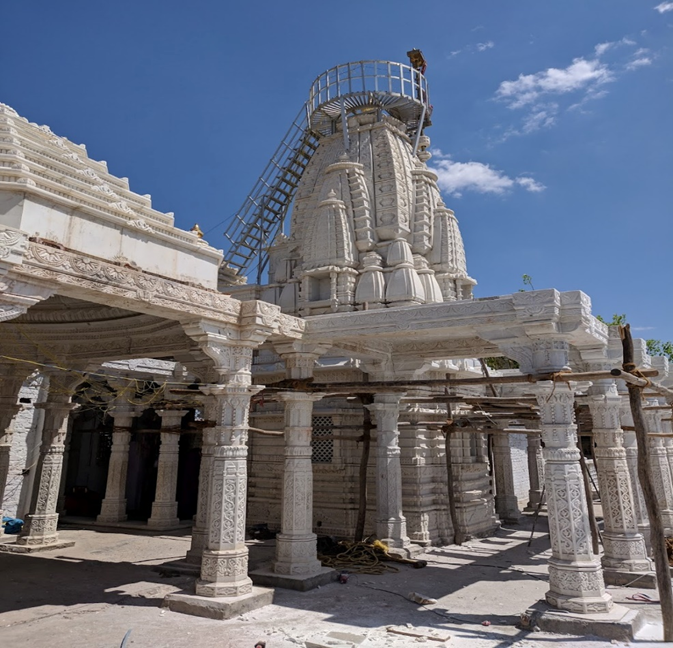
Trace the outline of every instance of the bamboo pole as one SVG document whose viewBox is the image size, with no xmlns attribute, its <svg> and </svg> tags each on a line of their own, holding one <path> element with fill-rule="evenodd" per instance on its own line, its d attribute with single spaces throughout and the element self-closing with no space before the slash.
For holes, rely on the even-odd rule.
<svg viewBox="0 0 673 648">
<path fill-rule="evenodd" d="M 583 477 L 583 482 L 586 500 L 590 526 L 592 542 L 592 549 L 594 554 L 598 556 L 600 551 L 599 542 L 600 537 L 595 512 L 593 498 L 589 481 L 591 477 L 582 448 L 578 413 L 576 405 L 575 410 L 575 417 L 577 425 L 577 446 L 579 454 L 579 461 Z"/>
<path fill-rule="evenodd" d="M 587 372 L 561 372 L 542 374 L 525 374 L 506 376 L 486 376 L 471 378 L 453 378 L 419 381 L 393 381 L 326 383 L 314 382 L 310 380 L 286 380 L 266 386 L 262 393 L 265 398 L 274 392 L 280 391 L 297 390 L 310 392 L 317 391 L 333 395 L 349 395 L 356 396 L 362 393 L 382 393 L 388 391 L 424 390 L 432 387 L 478 385 L 489 385 L 527 383 L 532 384 L 541 381 L 553 380 L 566 382 L 573 381 L 587 381 L 618 377 L 631 382 L 643 380 L 642 386 L 664 390 L 660 392 L 673 396 L 673 391 L 660 385 L 635 377 L 616 368 L 611 371 Z M 639 374 L 646 377 L 659 376 L 657 369 L 642 369 Z"/>
<path fill-rule="evenodd" d="M 446 404 L 447 412 L 447 424 L 442 427 L 445 443 L 445 456 L 447 479 L 448 494 L 449 512 L 454 532 L 454 543 L 461 546 L 466 538 L 459 528 L 454 489 L 454 479 L 452 461 L 452 452 L 450 440 L 453 427 L 451 423 L 453 415 L 451 402 L 447 400 Z M 445 388 L 446 395 L 448 396 L 448 389 Z"/>
<path fill-rule="evenodd" d="M 252 427 L 248 427 L 248 431 L 264 435 L 275 436 L 282 436 L 286 433 L 283 431 L 277 431 L 265 430 L 260 428 Z"/>
<path fill-rule="evenodd" d="M 363 444 L 359 469 L 359 483 L 358 512 L 354 536 L 354 542 L 360 542 L 363 540 L 366 520 L 367 500 L 367 473 L 370 453 L 371 441 L 371 431 L 373 426 L 371 420 L 371 414 L 366 405 L 373 403 L 373 397 L 368 394 L 361 394 L 360 399 L 363 409 Z"/>
<path fill-rule="evenodd" d="M 403 401 L 420 402 L 433 401 L 445 403 L 449 401 L 453 403 L 457 402 L 472 403 L 499 404 L 510 404 L 514 405 L 519 404 L 523 405 L 536 404 L 538 399 L 532 396 L 510 397 L 474 396 L 461 396 L 459 395 L 446 397 L 438 395 L 434 396 L 429 396 L 410 396 L 401 398 Z"/>
<path fill-rule="evenodd" d="M 673 593 L 663 525 L 655 491 L 651 479 L 649 463 L 649 448 L 646 425 L 642 409 L 642 395 L 640 386 L 627 382 L 630 403 L 636 435 L 638 453 L 637 460 L 638 477 L 642 488 L 649 519 L 652 554 L 655 564 L 664 630 L 663 641 L 673 643 Z M 630 372 L 635 370 L 633 343 L 629 324 L 619 327 L 623 350 L 623 371 Z"/>
<path fill-rule="evenodd" d="M 426 422 L 421 421 L 413 423 L 414 425 L 424 426 L 438 428 L 443 428 L 448 424 L 456 431 L 474 433 L 481 433 L 526 434 L 540 434 L 541 430 L 537 429 L 521 428 L 512 427 L 508 428 L 488 427 L 476 426 L 468 424 L 456 425 L 450 422 Z M 401 422 L 397 425 L 401 426 L 412 425 L 411 423 Z"/>
</svg>

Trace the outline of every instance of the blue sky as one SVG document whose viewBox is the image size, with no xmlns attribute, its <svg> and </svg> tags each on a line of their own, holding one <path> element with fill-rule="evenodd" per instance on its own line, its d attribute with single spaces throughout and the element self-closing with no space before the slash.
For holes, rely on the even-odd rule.
<svg viewBox="0 0 673 648">
<path fill-rule="evenodd" d="M 24 0 L 3 6 L 3 37 L 0 42 L 0 99 L 28 118 L 77 143 L 86 143 L 90 157 L 107 160 L 111 173 L 129 178 L 133 191 L 152 194 L 154 208 L 175 213 L 177 226 L 188 228 L 198 221 L 213 246 L 222 247 L 222 222 L 236 212 L 306 98 L 312 80 L 324 70 L 344 62 L 371 59 L 406 61 L 406 50 L 421 48 L 429 62 L 427 74 L 434 111 L 429 135 L 436 155 L 430 162 L 438 172 L 447 205 L 456 211 L 465 241 L 469 272 L 478 282 L 476 297 L 506 294 L 523 287 L 522 274 L 531 275 L 534 288 L 582 289 L 592 297 L 595 314 L 626 313 L 638 336 L 672 340 L 673 142 L 673 2 L 638 0 L 496 0 L 403 2 L 396 0 L 329 3 L 301 0 L 242 2 L 147 0 L 104 2 L 93 0 Z"/>
</svg>

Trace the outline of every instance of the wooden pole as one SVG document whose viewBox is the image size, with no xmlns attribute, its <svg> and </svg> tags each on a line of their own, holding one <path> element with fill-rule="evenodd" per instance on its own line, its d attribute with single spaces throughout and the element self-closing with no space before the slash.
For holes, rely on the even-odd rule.
<svg viewBox="0 0 673 648">
<path fill-rule="evenodd" d="M 638 453 L 637 460 L 637 470 L 649 518 L 652 555 L 655 565 L 664 630 L 663 642 L 673 642 L 673 593 L 663 525 L 657 500 L 650 473 L 649 450 L 646 425 L 642 409 L 642 400 L 641 387 L 627 382 L 630 403 L 635 429 Z M 633 343 L 629 325 L 619 327 L 623 350 L 623 370 L 630 373 L 635 371 Z"/>
<path fill-rule="evenodd" d="M 624 379 L 628 383 L 647 388 L 649 391 L 653 391 L 658 395 L 669 397 L 673 397 L 673 390 L 653 381 L 645 380 L 644 378 L 631 375 L 629 379 L 627 372 L 621 372 L 617 369 L 612 369 L 611 375 Z M 644 376 L 659 375 L 650 373 L 655 370 L 638 370 L 638 376 Z"/>
<path fill-rule="evenodd" d="M 254 400 L 272 399 L 274 392 L 298 390 L 305 392 L 322 392 L 328 395 L 349 395 L 356 396 L 361 393 L 385 393 L 393 391 L 426 390 L 432 387 L 510 384 L 526 383 L 533 384 L 540 381 L 587 381 L 615 377 L 634 382 L 643 381 L 643 386 L 648 385 L 650 389 L 659 389 L 662 394 L 673 395 L 673 391 L 644 379 L 628 375 L 617 369 L 611 371 L 589 372 L 561 372 L 542 374 L 524 374 L 505 376 L 485 376 L 474 378 L 451 378 L 420 381 L 394 381 L 323 383 L 305 379 L 287 379 L 266 386 Z M 660 373 L 655 369 L 644 369 L 639 371 L 640 376 L 656 376 Z"/>
<path fill-rule="evenodd" d="M 447 400 L 446 404 L 447 410 L 447 424 L 442 427 L 445 443 L 445 456 L 447 479 L 449 512 L 454 532 L 454 543 L 461 546 L 465 539 L 459 528 L 455 498 L 454 485 L 454 479 L 452 463 L 452 451 L 450 441 L 453 428 L 452 421 L 453 415 L 451 402 Z M 448 389 L 445 389 L 448 396 Z"/>
<path fill-rule="evenodd" d="M 580 456 L 580 464 L 582 472 L 585 495 L 587 502 L 587 507 L 589 519 L 592 541 L 592 549 L 594 554 L 598 556 L 600 552 L 599 543 L 599 534 L 591 489 L 589 482 L 589 472 L 585 457 L 583 452 L 579 435 L 577 444 Z"/>
<path fill-rule="evenodd" d="M 579 459 L 583 477 L 583 481 L 590 525 L 592 540 L 592 549 L 594 554 L 598 556 L 600 551 L 599 544 L 600 540 L 602 544 L 595 514 L 594 502 L 589 481 L 595 486 L 597 494 L 599 493 L 590 474 L 582 446 L 581 439 L 582 436 L 580 424 L 579 411 L 577 404 L 575 404 L 575 417 L 577 428 L 577 445 L 579 453 Z M 593 438 L 591 438 L 592 449 L 593 447 Z"/>
<path fill-rule="evenodd" d="M 362 440 L 363 444 L 359 469 L 359 487 L 358 512 L 354 536 L 354 541 L 359 542 L 363 541 L 366 518 L 367 504 L 367 473 L 370 453 L 372 424 L 370 410 L 365 406 L 373 403 L 373 397 L 368 394 L 363 394 L 359 397 L 363 407 L 363 429 Z"/>
</svg>

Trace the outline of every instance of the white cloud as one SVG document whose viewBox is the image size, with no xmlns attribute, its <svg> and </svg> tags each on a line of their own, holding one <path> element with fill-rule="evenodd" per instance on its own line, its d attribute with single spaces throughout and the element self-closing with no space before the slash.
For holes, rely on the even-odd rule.
<svg viewBox="0 0 673 648">
<path fill-rule="evenodd" d="M 652 59 L 648 57 L 640 57 L 642 58 L 637 58 L 627 64 L 626 67 L 627 70 L 633 70 L 637 69 L 641 67 L 647 66 L 652 64 Z"/>
<path fill-rule="evenodd" d="M 518 186 L 530 192 L 542 192 L 546 187 L 529 176 L 521 176 L 513 178 L 487 164 L 473 161 L 465 162 L 456 162 L 437 149 L 433 150 L 434 162 L 430 168 L 438 175 L 438 184 L 441 190 L 458 197 L 462 195 L 462 191 L 472 191 L 477 193 L 502 195 Z"/>
<path fill-rule="evenodd" d="M 633 46 L 637 43 L 631 39 L 625 37 L 617 41 L 613 41 L 597 44 L 594 49 L 597 57 L 601 56 L 607 51 L 613 48 L 618 47 L 622 45 Z"/>
<path fill-rule="evenodd" d="M 524 119 L 522 126 L 523 133 L 528 134 L 538 130 L 552 126 L 556 120 L 556 114 L 558 110 L 558 104 L 552 103 L 547 104 L 541 104 L 534 107 L 531 111 Z"/>
<path fill-rule="evenodd" d="M 492 41 L 483 42 L 468 45 L 463 48 L 452 51 L 449 54 L 449 58 L 452 58 L 460 54 L 465 53 L 474 53 L 476 49 L 476 51 L 483 52 L 494 47 L 495 43 Z"/>
<path fill-rule="evenodd" d="M 607 90 L 593 90 L 586 93 L 585 95 L 580 101 L 570 105 L 567 109 L 569 111 L 575 110 L 579 110 L 585 106 L 588 102 L 593 100 L 600 99 L 608 95 Z M 586 112 L 585 110 L 580 112 Z"/>
<path fill-rule="evenodd" d="M 563 69 L 552 68 L 533 74 L 519 76 L 516 81 L 503 81 L 496 92 L 496 98 L 506 102 L 510 108 L 519 108 L 535 102 L 541 97 L 550 94 L 563 94 L 594 87 L 611 81 L 613 77 L 607 65 L 597 60 L 589 60 L 582 58 L 576 58 L 570 65 Z"/>
<path fill-rule="evenodd" d="M 555 125 L 561 112 L 582 109 L 587 102 L 607 96 L 606 84 L 614 81 L 626 71 L 633 71 L 651 64 L 656 56 L 649 53 L 648 48 L 639 48 L 629 54 L 622 55 L 620 61 L 613 56 L 606 61 L 606 53 L 625 47 L 637 47 L 637 42 L 627 36 L 618 40 L 599 43 L 594 48 L 594 56 L 577 57 L 565 68 L 550 67 L 532 74 L 520 74 L 518 78 L 501 82 L 493 97 L 513 110 L 526 109 L 519 125 L 512 125 L 506 128 L 500 142 L 514 136 L 529 134 Z"/>
<path fill-rule="evenodd" d="M 662 3 L 654 7 L 655 10 L 662 14 L 671 11 L 673 11 L 673 2 L 662 2 Z"/>
<path fill-rule="evenodd" d="M 612 47 L 614 43 L 610 42 L 607 42 L 596 45 L 594 49 L 597 56 L 599 56 L 603 55 L 606 51 Z"/>
<path fill-rule="evenodd" d="M 536 193 L 543 192 L 546 188 L 546 186 L 530 177 L 523 176 L 516 178 L 516 183 L 524 188 L 528 191 Z"/>
<path fill-rule="evenodd" d="M 647 331 L 656 329 L 656 327 L 652 326 L 644 326 L 640 327 L 633 327 L 632 330 L 635 331 Z"/>
</svg>

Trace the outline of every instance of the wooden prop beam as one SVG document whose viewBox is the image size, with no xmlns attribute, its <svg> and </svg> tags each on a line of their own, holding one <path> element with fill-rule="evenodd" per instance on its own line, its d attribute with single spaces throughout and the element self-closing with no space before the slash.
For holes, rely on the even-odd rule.
<svg viewBox="0 0 673 648">
<path fill-rule="evenodd" d="M 650 472 L 649 449 L 646 424 L 642 408 L 642 385 L 635 382 L 627 381 L 630 405 L 635 429 L 638 453 L 637 458 L 637 470 L 644 497 L 650 523 L 650 534 L 652 553 L 655 565 L 664 630 L 663 642 L 673 642 L 673 592 L 662 519 Z M 629 325 L 619 327 L 623 350 L 623 370 L 628 373 L 636 370 L 633 343 Z M 633 377 L 640 381 L 649 383 L 641 378 Z"/>
</svg>

